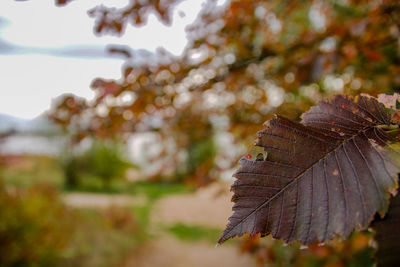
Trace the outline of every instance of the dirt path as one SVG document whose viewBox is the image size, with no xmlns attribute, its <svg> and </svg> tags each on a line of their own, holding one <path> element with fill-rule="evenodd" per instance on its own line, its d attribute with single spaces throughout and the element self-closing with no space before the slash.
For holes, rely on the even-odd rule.
<svg viewBox="0 0 400 267">
<path fill-rule="evenodd" d="M 233 246 L 220 246 L 216 248 L 210 244 L 205 242 L 194 242 L 188 243 L 180 241 L 168 235 L 162 235 L 161 237 L 148 243 L 137 252 L 136 256 L 129 259 L 124 265 L 126 267 L 200 267 L 222 267 L 226 266 L 233 267 L 244 267 L 242 266 L 250 267 L 255 265 L 252 259 L 247 255 L 243 255 L 239 254 L 237 248 Z"/>
<path fill-rule="evenodd" d="M 229 185 L 222 183 L 214 183 L 205 188 L 199 189 L 195 193 L 188 195 L 179 195 L 171 196 L 161 199 L 155 206 L 152 215 L 152 222 L 156 224 L 163 223 L 163 224 L 182 223 L 193 225 L 199 225 L 223 229 L 226 226 L 228 217 L 232 214 L 232 203 L 230 202 L 231 196 L 229 189 Z"/>
<path fill-rule="evenodd" d="M 77 208 L 107 208 L 111 206 L 140 206 L 145 204 L 148 200 L 143 196 L 135 196 L 119 194 L 120 195 L 114 195 L 94 193 L 68 193 L 63 196 L 64 202 L 69 206 Z"/>
<path fill-rule="evenodd" d="M 211 267 L 217 267 L 255 266 L 254 259 L 248 255 L 240 254 L 237 247 L 231 244 L 222 245 L 216 248 L 214 244 L 204 241 L 188 242 L 182 241 L 161 230 L 159 226 L 171 225 L 175 223 L 183 223 L 187 225 L 198 225 L 223 229 L 227 223 L 227 219 L 231 214 L 231 208 L 229 186 L 225 184 L 214 184 L 189 195 L 175 195 L 166 197 L 156 202 L 151 215 L 151 225 L 154 230 L 155 236 L 148 242 L 136 253 L 123 264 L 124 267 Z"/>
</svg>

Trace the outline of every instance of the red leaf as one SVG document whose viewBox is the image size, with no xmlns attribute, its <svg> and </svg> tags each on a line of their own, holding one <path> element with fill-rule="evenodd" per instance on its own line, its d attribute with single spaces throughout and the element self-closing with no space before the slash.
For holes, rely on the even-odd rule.
<svg viewBox="0 0 400 267">
<path fill-rule="evenodd" d="M 265 161 L 251 161 L 244 158 L 240 159 L 241 167 L 234 175 L 237 179 L 232 186 L 234 204 L 233 209 L 234 213 L 230 218 L 226 229 L 218 242 L 221 243 L 230 238 L 247 233 L 254 235 L 260 232 L 262 236 L 270 234 L 275 238 L 285 240 L 286 242 L 299 241 L 304 244 L 327 241 L 338 235 L 346 237 L 356 228 L 367 228 L 376 211 L 383 215 L 388 207 L 389 192 L 393 192 L 397 186 L 397 174 L 400 164 L 394 161 L 388 149 L 391 138 L 383 131 L 381 126 L 390 124 L 390 114 L 384 106 L 373 98 L 361 96 L 355 98 L 342 96 L 338 96 L 330 101 L 321 102 L 303 115 L 302 123 L 294 122 L 279 116 L 267 122 L 266 129 L 259 132 L 256 145 L 264 148 L 268 152 Z"/>
<path fill-rule="evenodd" d="M 384 58 L 382 54 L 380 52 L 373 50 L 367 49 L 369 48 L 364 48 L 363 51 L 367 58 L 373 61 L 380 61 Z"/>
</svg>

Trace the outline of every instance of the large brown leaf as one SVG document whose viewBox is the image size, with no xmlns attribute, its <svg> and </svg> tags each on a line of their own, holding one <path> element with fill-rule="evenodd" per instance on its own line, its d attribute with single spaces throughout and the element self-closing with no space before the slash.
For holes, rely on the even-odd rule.
<svg viewBox="0 0 400 267">
<path fill-rule="evenodd" d="M 262 146 L 267 153 L 266 159 L 253 161 L 242 158 L 240 162 L 241 166 L 233 176 L 237 179 L 232 186 L 234 204 L 233 209 L 234 213 L 230 218 L 226 229 L 217 243 L 221 243 L 230 238 L 248 233 L 252 235 L 259 233 L 264 236 L 270 234 L 275 238 L 289 242 L 297 240 L 304 244 L 327 241 L 337 235 L 346 237 L 356 228 L 366 228 L 377 211 L 383 216 L 388 207 L 389 192 L 394 192 L 397 187 L 397 174 L 400 164 L 395 163 L 389 148 L 391 139 L 381 127 L 390 124 L 390 112 L 374 98 L 363 96 L 354 97 L 337 96 L 330 101 L 322 102 L 303 115 L 301 124 L 279 116 L 265 123 L 267 127 L 258 133 L 257 146 Z"/>
</svg>

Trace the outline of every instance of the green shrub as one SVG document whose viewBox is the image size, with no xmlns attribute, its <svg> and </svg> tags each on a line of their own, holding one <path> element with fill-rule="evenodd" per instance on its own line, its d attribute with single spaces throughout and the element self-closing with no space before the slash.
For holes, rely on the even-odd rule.
<svg viewBox="0 0 400 267">
<path fill-rule="evenodd" d="M 82 153 L 77 153 L 74 149 L 70 147 L 64 151 L 61 160 L 61 164 L 63 168 L 65 179 L 65 186 L 70 189 L 78 188 L 84 182 L 83 180 L 87 178 L 91 181 L 94 177 L 101 182 L 104 191 L 104 189 L 109 191 L 111 182 L 114 179 L 123 177 L 126 170 L 130 167 L 134 166 L 125 159 L 124 156 L 123 146 L 116 141 L 107 141 L 94 139 L 90 147 Z"/>
<path fill-rule="evenodd" d="M 177 223 L 173 225 L 166 228 L 169 232 L 178 238 L 184 241 L 193 241 L 206 240 L 214 244 L 216 239 L 220 234 L 222 230 L 221 229 L 213 228 L 206 227 L 197 225 L 188 225 L 181 223 Z"/>
<path fill-rule="evenodd" d="M 94 141 L 91 147 L 83 156 L 83 162 L 86 163 L 86 169 L 85 171 L 97 176 L 101 179 L 105 188 L 109 188 L 110 183 L 111 179 L 119 178 L 123 176 L 127 168 L 128 168 L 132 165 L 123 158 L 123 153 L 122 146 L 115 142 L 109 142 L 94 140 Z"/>
<path fill-rule="evenodd" d="M 75 266 L 79 267 L 94 266 L 98 267 L 107 266 L 118 266 L 123 262 L 125 258 L 135 252 L 138 247 L 145 241 L 146 234 L 141 227 L 134 214 L 132 209 L 114 206 L 107 209 L 98 211 L 86 209 L 80 209 L 75 211 L 75 226 L 74 230 L 71 234 L 71 241 L 64 254 L 65 256 L 60 266 Z"/>
</svg>

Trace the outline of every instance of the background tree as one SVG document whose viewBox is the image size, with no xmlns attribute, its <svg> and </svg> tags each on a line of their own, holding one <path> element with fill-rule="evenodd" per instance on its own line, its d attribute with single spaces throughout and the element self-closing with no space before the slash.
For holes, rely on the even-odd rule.
<svg viewBox="0 0 400 267">
<path fill-rule="evenodd" d="M 140 65 L 126 63 L 121 80 L 107 80 L 99 78 L 93 81 L 92 88 L 96 94 L 94 101 L 88 103 L 70 96 L 56 106 L 51 115 L 53 119 L 67 127 L 74 129 L 78 140 L 88 135 L 96 135 L 107 139 L 116 135 L 124 137 L 133 132 L 151 131 L 158 132 L 163 150 L 160 156 L 169 160 L 163 161 L 168 168 L 160 168 L 159 177 L 164 176 L 163 170 L 173 168 L 175 173 L 201 186 L 218 177 L 221 171 L 236 164 L 239 154 L 219 148 L 215 139 L 224 132 L 232 134 L 234 144 L 250 144 L 261 124 L 275 112 L 296 120 L 302 112 L 322 98 L 341 93 L 353 95 L 363 92 L 373 95 L 384 92 L 393 92 L 399 88 L 400 56 L 398 43 L 400 38 L 399 2 L 390 0 L 378 2 L 364 1 L 257 1 L 232 0 L 221 5 L 216 1 L 209 0 L 203 7 L 196 22 L 188 27 L 189 43 L 181 57 L 176 57 L 161 49 L 158 53 L 159 60 Z M 172 9 L 181 1 L 173 0 L 132 1 L 127 6 L 120 9 L 98 6 L 88 12 L 96 19 L 94 29 L 97 34 L 123 34 L 129 23 L 135 26 L 145 25 L 148 14 L 155 13 L 164 24 L 170 23 Z M 57 4 L 61 5 L 69 2 L 58 0 Z"/>
</svg>

